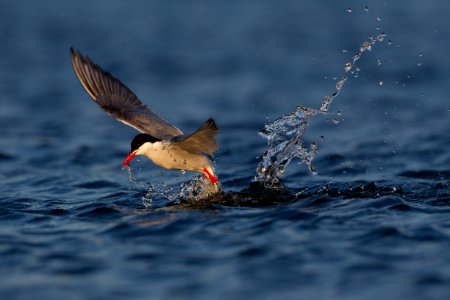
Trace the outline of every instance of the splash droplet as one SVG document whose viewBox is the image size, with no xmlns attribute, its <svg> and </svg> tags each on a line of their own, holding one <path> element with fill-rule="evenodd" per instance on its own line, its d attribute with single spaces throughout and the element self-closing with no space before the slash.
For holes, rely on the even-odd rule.
<svg viewBox="0 0 450 300">
<path fill-rule="evenodd" d="M 348 7 L 347 12 L 351 13 L 352 11 L 350 7 L 349 9 Z"/>
<path fill-rule="evenodd" d="M 383 33 L 379 34 L 376 38 L 377 41 L 382 42 L 384 39 L 386 35 L 386 33 Z"/>
<path fill-rule="evenodd" d="M 360 50 L 361 53 L 367 50 L 370 51 L 372 50 L 372 46 L 371 43 L 367 42 L 363 42 L 361 45 Z"/>
<path fill-rule="evenodd" d="M 383 81 L 379 81 L 379 85 L 381 86 L 385 83 Z"/>
<path fill-rule="evenodd" d="M 322 99 L 321 108 L 320 106 L 320 111 L 325 112 L 327 112 L 329 109 L 330 103 L 331 105 L 332 98 L 330 96 L 326 96 Z"/>
<path fill-rule="evenodd" d="M 366 12 L 370 11 L 369 10 L 368 6 L 365 6 L 364 11 Z"/>
<path fill-rule="evenodd" d="M 352 63 L 349 62 L 345 64 L 344 67 L 345 72 L 349 72 L 352 68 L 353 67 Z"/>
<path fill-rule="evenodd" d="M 343 79 L 339 80 L 336 84 L 336 89 L 337 93 L 341 90 L 343 86 L 347 79 L 345 76 Z"/>
</svg>

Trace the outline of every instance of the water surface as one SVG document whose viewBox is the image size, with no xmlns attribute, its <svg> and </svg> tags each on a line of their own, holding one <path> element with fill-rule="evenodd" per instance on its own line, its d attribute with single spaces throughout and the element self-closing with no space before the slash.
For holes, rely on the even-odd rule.
<svg viewBox="0 0 450 300">
<path fill-rule="evenodd" d="M 450 295 L 450 136 L 450 105 L 448 99 L 450 32 L 448 24 L 449 3 L 442 1 L 409 1 L 407 6 L 399 1 L 348 1 L 344 4 L 333 1 L 241 1 L 145 2 L 87 1 L 59 4 L 47 0 L 34 3 L 0 2 L 0 246 L 0 294 L 2 299 L 311 299 L 447 299 Z M 214 161 L 225 193 L 209 199 L 193 201 L 179 199 L 180 184 L 187 184 L 197 175 L 163 170 L 143 159 L 134 164 L 132 184 L 121 165 L 135 131 L 106 116 L 89 98 L 77 80 L 69 61 L 69 46 L 79 49 L 127 84 L 152 109 L 187 132 L 195 130 L 206 119 L 214 116 L 220 128 L 220 149 Z M 365 53 L 326 114 L 312 117 L 303 142 L 319 144 L 312 164 L 319 174 L 314 176 L 294 158 L 281 179 L 286 188 L 273 192 L 251 183 L 268 143 L 258 133 L 267 123 L 294 111 L 298 104 L 319 110 L 324 96 L 332 94 L 346 64 L 370 36 L 386 33 L 386 39 Z"/>
</svg>

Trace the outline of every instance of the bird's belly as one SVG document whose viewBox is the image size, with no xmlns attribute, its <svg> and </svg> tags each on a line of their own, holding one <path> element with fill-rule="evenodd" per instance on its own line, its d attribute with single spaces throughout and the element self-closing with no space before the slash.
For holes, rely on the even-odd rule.
<svg viewBox="0 0 450 300">
<path fill-rule="evenodd" d="M 182 150 L 172 151 L 167 149 L 163 150 L 158 149 L 149 153 L 148 158 L 158 165 L 164 168 L 171 169 L 189 170 L 194 171 L 202 170 L 204 164 L 203 159 L 207 159 L 201 155 L 192 154 Z"/>
</svg>

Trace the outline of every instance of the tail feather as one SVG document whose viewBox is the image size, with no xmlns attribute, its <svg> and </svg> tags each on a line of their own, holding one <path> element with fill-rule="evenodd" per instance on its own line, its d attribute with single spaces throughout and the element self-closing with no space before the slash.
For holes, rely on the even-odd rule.
<svg viewBox="0 0 450 300">
<path fill-rule="evenodd" d="M 184 137 L 174 142 L 177 146 L 187 151 L 192 152 L 202 152 L 206 154 L 212 155 L 218 148 L 218 144 L 216 140 L 216 135 L 218 131 L 218 128 L 214 120 L 210 117 L 200 128 L 190 135 Z"/>
</svg>

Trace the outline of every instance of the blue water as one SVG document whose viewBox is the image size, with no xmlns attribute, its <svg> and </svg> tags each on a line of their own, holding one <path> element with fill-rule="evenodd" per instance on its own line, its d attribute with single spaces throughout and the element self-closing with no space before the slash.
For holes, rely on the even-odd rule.
<svg viewBox="0 0 450 300">
<path fill-rule="evenodd" d="M 86 1 L 0 1 L 0 299 L 440 299 L 450 299 L 450 104 L 449 100 L 450 56 L 449 2 L 445 0 L 429 1 L 282 1 Z M 135 162 L 131 175 L 120 167 L 135 131 L 105 115 L 89 98 L 75 76 L 69 61 L 69 46 L 79 49 L 127 84 L 151 108 L 188 133 L 213 116 L 220 127 L 220 147 L 215 162 L 224 193 L 213 198 L 193 201 L 178 198 L 181 184 L 187 184 L 198 175 L 160 169 L 145 159 Z M 304 143 L 319 143 L 313 164 L 319 175 L 311 175 L 306 166 L 293 159 L 282 178 L 285 189 L 270 192 L 251 182 L 268 143 L 258 133 L 268 122 L 295 110 L 297 105 L 319 109 L 323 97 L 334 91 L 336 82 L 364 40 L 381 33 L 387 33 L 385 40 L 364 53 L 338 97 L 332 103 L 328 114 L 312 117 Z"/>
</svg>

